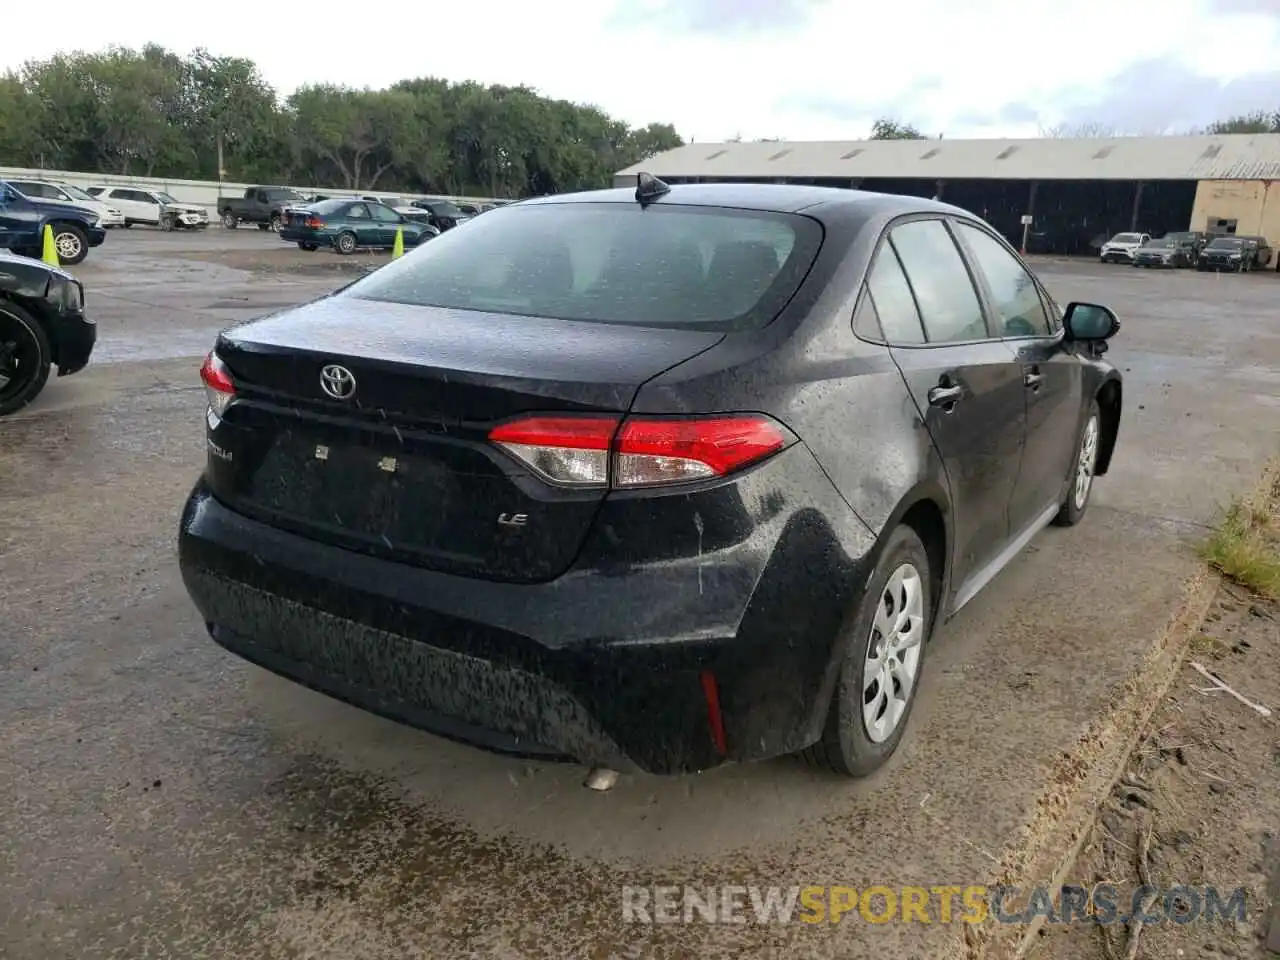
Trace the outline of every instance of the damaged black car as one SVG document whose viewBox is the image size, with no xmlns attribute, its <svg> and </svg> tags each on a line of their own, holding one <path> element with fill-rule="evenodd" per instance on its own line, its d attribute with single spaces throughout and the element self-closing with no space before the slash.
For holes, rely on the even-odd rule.
<svg viewBox="0 0 1280 960">
<path fill-rule="evenodd" d="M 41 393 L 53 368 L 61 376 L 75 373 L 87 366 L 96 341 L 97 325 L 85 315 L 83 285 L 71 275 L 42 261 L 14 254 L 0 248 L 0 417 L 24 408 Z"/>
</svg>

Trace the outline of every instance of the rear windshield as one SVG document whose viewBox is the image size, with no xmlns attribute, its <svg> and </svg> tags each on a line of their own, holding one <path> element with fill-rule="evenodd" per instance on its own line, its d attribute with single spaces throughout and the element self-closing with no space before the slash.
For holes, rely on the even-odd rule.
<svg viewBox="0 0 1280 960">
<path fill-rule="evenodd" d="M 437 215 L 453 218 L 465 216 L 462 210 L 454 204 L 448 201 L 442 201 L 431 200 L 424 201 L 424 205 Z"/>
<path fill-rule="evenodd" d="M 760 327 L 770 322 L 793 295 L 807 273 L 821 244 L 822 230 L 817 222 L 797 215 L 707 207 L 663 205 L 642 209 L 639 205 L 618 203 L 570 203 L 507 207 L 476 219 L 463 230 L 448 231 L 404 258 L 382 268 L 348 288 L 348 294 L 368 299 L 459 309 L 611 323 L 718 330 Z"/>
<path fill-rule="evenodd" d="M 330 199 L 318 201 L 309 205 L 308 209 L 311 211 L 321 215 L 329 215 L 343 210 L 354 201 L 348 198 L 346 199 Z"/>
</svg>

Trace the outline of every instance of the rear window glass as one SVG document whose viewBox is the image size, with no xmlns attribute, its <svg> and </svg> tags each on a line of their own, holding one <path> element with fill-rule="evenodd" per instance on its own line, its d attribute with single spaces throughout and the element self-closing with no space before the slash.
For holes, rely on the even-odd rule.
<svg viewBox="0 0 1280 960">
<path fill-rule="evenodd" d="M 448 201 L 425 201 L 425 205 L 434 213 L 440 216 L 455 218 L 465 215 L 459 207 Z"/>
<path fill-rule="evenodd" d="M 340 211 L 344 211 L 352 202 L 348 199 L 331 199 L 316 202 L 309 205 L 308 209 L 311 211 L 321 215 L 331 215 Z"/>
<path fill-rule="evenodd" d="M 815 221 L 797 215 L 706 207 L 659 205 L 645 209 L 630 203 L 568 203 L 508 207 L 445 234 L 350 286 L 347 294 L 368 299 L 477 311 L 649 326 L 719 329 L 753 328 L 769 323 L 797 290 L 821 245 L 822 229 Z"/>
</svg>

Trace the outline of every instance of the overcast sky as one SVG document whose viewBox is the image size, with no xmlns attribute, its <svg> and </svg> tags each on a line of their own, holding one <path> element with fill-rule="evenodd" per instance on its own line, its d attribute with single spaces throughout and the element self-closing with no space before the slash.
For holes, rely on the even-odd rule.
<svg viewBox="0 0 1280 960">
<path fill-rule="evenodd" d="M 546 95 L 595 104 L 629 123 L 672 122 L 684 137 L 707 141 L 729 138 L 850 139 L 864 136 L 875 117 L 885 114 L 947 136 L 1035 136 L 1039 129 L 1063 123 L 1103 122 L 1130 133 L 1184 130 L 1241 112 L 1280 107 L 1280 0 L 967 0 L 916 0 L 858 3 L 847 0 L 506 0 L 436 3 L 402 0 L 345 7 L 302 6 L 278 1 L 227 0 L 190 9 L 157 0 L 66 0 L 53 28 L 0 37 L 0 68 L 65 50 L 154 42 L 184 52 L 199 44 L 216 53 L 251 57 L 283 95 L 308 81 L 379 87 L 418 74 L 535 87 Z"/>
</svg>

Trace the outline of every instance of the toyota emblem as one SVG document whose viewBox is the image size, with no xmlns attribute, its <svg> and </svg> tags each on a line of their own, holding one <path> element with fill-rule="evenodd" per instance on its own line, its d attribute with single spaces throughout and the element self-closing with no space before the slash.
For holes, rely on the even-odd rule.
<svg viewBox="0 0 1280 960">
<path fill-rule="evenodd" d="M 322 368 L 320 376 L 321 387 L 325 394 L 335 399 L 344 400 L 351 398 L 356 390 L 356 380 L 353 374 L 346 368 L 340 365 L 332 364 Z"/>
</svg>

